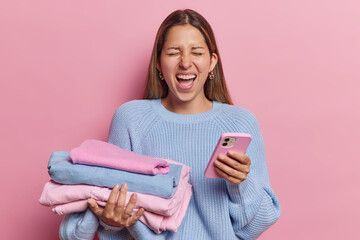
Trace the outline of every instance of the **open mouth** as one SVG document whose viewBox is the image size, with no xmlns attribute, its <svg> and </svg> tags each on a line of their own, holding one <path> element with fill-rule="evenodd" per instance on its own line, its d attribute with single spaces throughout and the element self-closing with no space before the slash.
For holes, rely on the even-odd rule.
<svg viewBox="0 0 360 240">
<path fill-rule="evenodd" d="M 176 78 L 179 84 L 178 85 L 180 88 L 186 90 L 186 89 L 190 89 L 192 87 L 197 76 L 196 74 L 178 74 L 177 73 Z"/>
</svg>

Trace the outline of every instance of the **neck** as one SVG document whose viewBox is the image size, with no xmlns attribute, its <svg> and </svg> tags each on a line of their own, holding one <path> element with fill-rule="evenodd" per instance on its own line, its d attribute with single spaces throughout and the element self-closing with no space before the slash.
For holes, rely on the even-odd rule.
<svg viewBox="0 0 360 240">
<path fill-rule="evenodd" d="M 205 112 L 211 110 L 213 105 L 212 101 L 208 100 L 207 98 L 203 98 L 196 101 L 182 101 L 178 99 L 172 99 L 168 94 L 168 96 L 162 99 L 161 102 L 164 107 L 168 110 L 175 113 L 182 114 L 193 114 Z"/>
</svg>

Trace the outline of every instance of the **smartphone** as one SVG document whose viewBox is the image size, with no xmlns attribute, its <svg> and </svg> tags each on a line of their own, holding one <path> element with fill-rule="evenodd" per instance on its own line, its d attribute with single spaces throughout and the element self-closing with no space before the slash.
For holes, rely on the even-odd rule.
<svg viewBox="0 0 360 240">
<path fill-rule="evenodd" d="M 250 134 L 244 133 L 225 133 L 221 135 L 221 136 L 213 152 L 209 162 L 206 168 L 204 173 L 205 177 L 210 178 L 221 178 L 218 175 L 215 171 L 214 166 L 214 162 L 217 158 L 219 154 L 227 155 L 227 152 L 231 150 L 243 154 L 245 154 L 248 147 L 250 143 L 252 138 Z"/>
</svg>

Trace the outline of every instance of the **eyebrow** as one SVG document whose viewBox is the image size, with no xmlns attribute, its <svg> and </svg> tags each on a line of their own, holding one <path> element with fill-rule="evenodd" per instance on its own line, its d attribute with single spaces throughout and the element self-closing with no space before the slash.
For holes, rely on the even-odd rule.
<svg viewBox="0 0 360 240">
<path fill-rule="evenodd" d="M 179 50 L 180 52 L 180 48 L 178 47 L 170 47 L 166 49 L 169 50 Z M 204 47 L 198 46 L 196 47 L 192 47 L 191 50 L 202 49 L 204 49 Z"/>
<path fill-rule="evenodd" d="M 193 47 L 190 49 L 194 50 L 199 49 L 204 49 L 204 47 L 199 46 L 197 47 Z"/>
<path fill-rule="evenodd" d="M 170 47 L 166 49 L 169 50 L 179 50 L 180 52 L 180 48 L 178 47 Z"/>
</svg>

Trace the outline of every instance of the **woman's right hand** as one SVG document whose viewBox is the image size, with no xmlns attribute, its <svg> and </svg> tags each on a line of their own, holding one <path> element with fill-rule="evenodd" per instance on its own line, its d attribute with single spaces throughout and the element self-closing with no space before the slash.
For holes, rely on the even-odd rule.
<svg viewBox="0 0 360 240">
<path fill-rule="evenodd" d="M 141 208 L 133 215 L 131 215 L 135 206 L 137 198 L 136 193 L 133 193 L 127 205 L 125 206 L 126 197 L 127 189 L 127 185 L 126 183 L 121 186 L 119 197 L 117 198 L 120 186 L 119 184 L 115 185 L 111 193 L 107 202 L 106 206 L 104 207 L 99 206 L 95 200 L 90 198 L 88 201 L 89 207 L 95 215 L 97 215 L 105 224 L 116 227 L 122 227 L 120 226 L 128 227 L 133 225 L 142 215 L 145 209 Z"/>
</svg>

